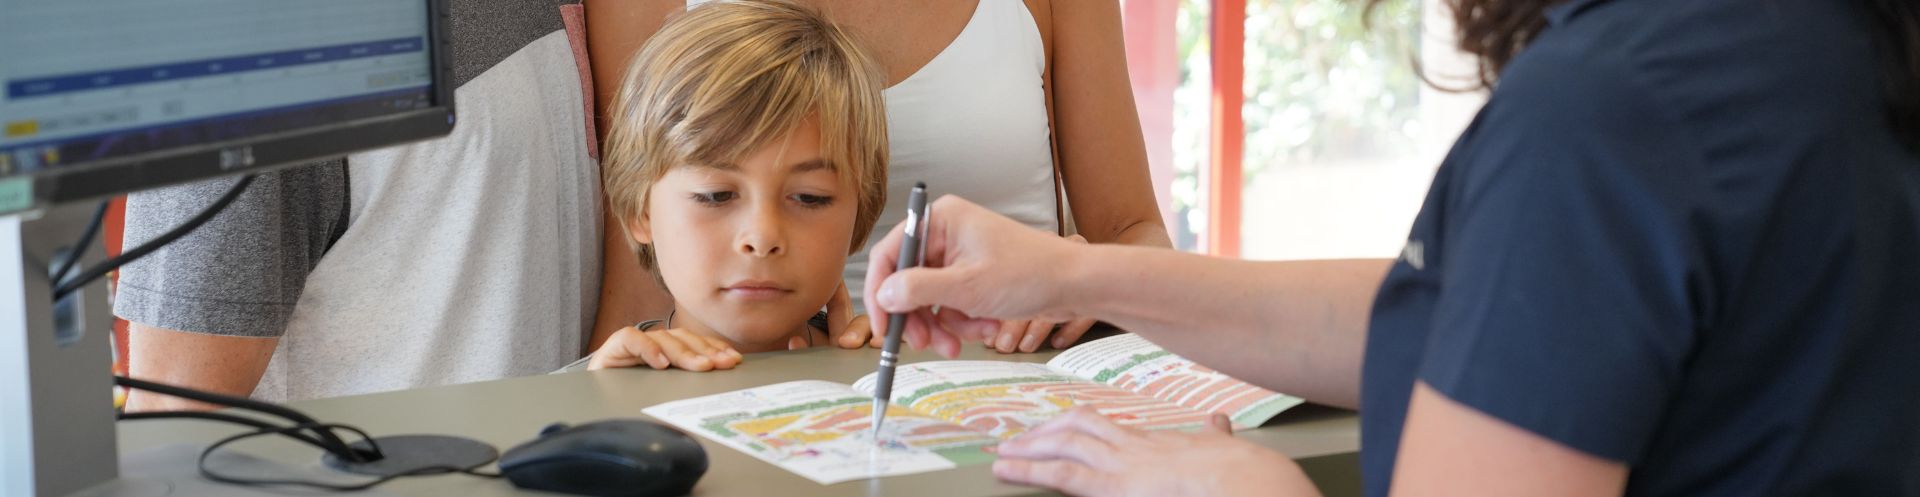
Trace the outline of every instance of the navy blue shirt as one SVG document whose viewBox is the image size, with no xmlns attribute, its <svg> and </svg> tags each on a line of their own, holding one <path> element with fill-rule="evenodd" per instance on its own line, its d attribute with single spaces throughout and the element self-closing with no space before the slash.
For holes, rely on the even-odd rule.
<svg viewBox="0 0 1920 497">
<path fill-rule="evenodd" d="M 1920 487 L 1920 156 L 1901 145 L 1887 123 L 1879 53 L 1864 13 L 1845 0 L 1576 0 L 1549 10 L 1549 27 L 1506 68 L 1492 97 L 1440 168 L 1405 249 L 1377 295 L 1365 358 L 1362 399 L 1363 472 L 1368 495 L 1387 495 L 1411 389 L 1417 380 L 1464 405 L 1571 448 L 1630 466 L 1627 495 L 1917 495 Z"/>
</svg>

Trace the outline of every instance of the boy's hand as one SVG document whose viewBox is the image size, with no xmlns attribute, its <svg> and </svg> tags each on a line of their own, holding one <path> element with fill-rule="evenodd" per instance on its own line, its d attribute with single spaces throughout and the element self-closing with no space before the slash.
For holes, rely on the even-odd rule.
<svg viewBox="0 0 1920 497">
<path fill-rule="evenodd" d="M 827 304 L 829 340 L 836 346 L 845 349 L 856 349 L 864 346 L 881 347 L 883 336 L 875 332 L 866 315 L 855 313 L 852 306 L 849 292 L 843 281 Z"/>
<path fill-rule="evenodd" d="M 1030 353 L 1039 350 L 1043 343 L 1052 335 L 1051 345 L 1057 349 L 1063 349 L 1075 342 L 1098 321 L 1090 318 L 1071 320 L 1064 323 L 1042 319 L 1030 320 L 1010 320 L 1002 321 L 996 333 L 982 342 L 984 346 L 1002 353 L 1025 352 Z M 1069 240 L 1083 244 L 1088 243 L 1082 235 L 1075 234 L 1065 237 Z M 1055 325 L 1061 326 L 1056 334 Z"/>
<path fill-rule="evenodd" d="M 617 331 L 593 354 L 588 366 L 589 370 L 632 367 L 644 364 L 655 369 L 674 367 L 690 371 L 729 370 L 741 363 L 742 355 L 722 340 L 700 336 L 682 329 L 642 331 L 630 326 Z"/>
</svg>

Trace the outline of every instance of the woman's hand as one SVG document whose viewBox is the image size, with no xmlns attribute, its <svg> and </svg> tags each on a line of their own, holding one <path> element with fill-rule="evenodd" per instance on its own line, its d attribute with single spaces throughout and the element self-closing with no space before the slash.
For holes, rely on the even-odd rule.
<svg viewBox="0 0 1920 497">
<path fill-rule="evenodd" d="M 1162 496 L 1267 495 L 1306 496 L 1320 494 L 1292 459 L 1232 436 L 1225 416 L 1216 415 L 1210 427 L 1198 433 L 1163 431 L 1149 432 L 1119 426 L 1089 408 L 1077 408 L 998 447 L 999 460 L 992 466 L 995 475 L 1005 481 L 1041 486 L 1080 496 Z"/>
<path fill-rule="evenodd" d="M 741 362 L 743 356 L 723 340 L 700 336 L 682 329 L 672 329 L 645 331 L 629 326 L 616 331 L 600 348 L 593 352 L 588 365 L 589 370 L 632 367 L 644 364 L 654 369 L 678 368 L 690 371 L 730 370 Z"/>
<path fill-rule="evenodd" d="M 1078 244 L 1029 228 L 951 194 L 931 203 L 926 218 L 923 266 L 895 273 L 895 266 L 904 238 L 905 222 L 895 226 L 871 250 L 865 291 L 872 321 L 885 324 L 889 312 L 909 313 L 902 339 L 916 350 L 931 346 L 947 358 L 958 355 L 960 339 L 985 339 L 999 330 L 1000 320 L 1035 319 L 1063 322 L 1088 317 L 1075 315 L 1066 288 L 1074 279 L 1075 262 L 1090 251 L 1087 245 Z M 932 310 L 933 305 L 942 307 L 937 315 Z"/>
<path fill-rule="evenodd" d="M 1024 352 L 1029 353 L 1039 350 L 1043 343 L 1052 335 L 1051 345 L 1057 349 L 1063 349 L 1075 342 L 1098 321 L 1087 317 L 1063 323 L 1044 319 L 1002 321 L 996 334 L 983 341 L 983 345 L 1002 353 Z M 1079 234 L 1066 236 L 1068 240 L 1084 244 L 1088 241 Z M 1056 334 L 1055 326 L 1060 326 Z"/>
</svg>

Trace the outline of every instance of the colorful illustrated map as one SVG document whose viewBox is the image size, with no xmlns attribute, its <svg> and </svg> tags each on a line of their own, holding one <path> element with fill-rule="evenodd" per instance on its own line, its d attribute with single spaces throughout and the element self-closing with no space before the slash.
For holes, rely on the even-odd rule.
<svg viewBox="0 0 1920 497">
<path fill-rule="evenodd" d="M 1227 414 L 1237 428 L 1253 427 L 1304 401 L 1299 398 L 1283 395 L 1236 379 L 1163 350 L 1138 335 L 1126 334 L 1087 343 L 1062 353 L 1047 364 L 1100 383 L 1163 400 L 1200 412 Z"/>
<path fill-rule="evenodd" d="M 662 404 L 645 409 L 647 414 L 823 484 L 937 470 L 992 461 L 990 447 L 1078 406 L 1089 406 L 1120 424 L 1143 429 L 1187 429 L 1201 427 L 1213 413 L 1228 414 L 1237 428 L 1254 427 L 1303 400 L 1262 389 L 1190 362 L 1133 335 L 1120 335 L 1083 344 L 1064 352 L 1045 364 L 992 361 L 936 361 L 901 365 L 895 376 L 892 402 L 877 440 L 871 432 L 873 374 L 849 386 L 825 381 L 795 381 Z"/>
<path fill-rule="evenodd" d="M 820 381 L 797 381 L 658 405 L 645 409 L 646 413 L 823 484 L 880 476 L 932 471 L 992 460 L 984 450 L 1000 440 L 897 406 L 890 408 L 877 442 L 871 431 L 872 399 L 840 384 Z"/>
</svg>

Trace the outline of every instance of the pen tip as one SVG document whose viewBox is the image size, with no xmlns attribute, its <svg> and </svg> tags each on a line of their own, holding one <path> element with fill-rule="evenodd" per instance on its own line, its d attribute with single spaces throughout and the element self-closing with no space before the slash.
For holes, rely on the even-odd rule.
<svg viewBox="0 0 1920 497">
<path fill-rule="evenodd" d="M 925 189 L 926 187 L 925 183 L 923 182 L 916 182 L 915 184 L 915 188 L 920 189 Z"/>
</svg>

